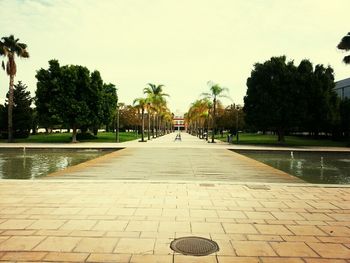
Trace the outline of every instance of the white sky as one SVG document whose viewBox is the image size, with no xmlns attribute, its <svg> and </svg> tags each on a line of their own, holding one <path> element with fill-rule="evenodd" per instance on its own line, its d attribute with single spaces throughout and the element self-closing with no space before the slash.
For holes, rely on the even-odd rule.
<svg viewBox="0 0 350 263">
<path fill-rule="evenodd" d="M 48 67 L 48 59 L 58 59 L 61 65 L 76 64 L 87 66 L 91 71 L 96 69 L 100 71 L 104 81 L 114 83 L 118 88 L 119 101 L 131 104 L 134 98 L 143 96 L 142 91 L 148 82 L 166 85 L 165 92 L 170 94 L 169 103 L 171 110 L 187 111 L 189 105 L 208 89 L 206 82 L 211 80 L 229 88 L 232 100 L 237 103 L 242 103 L 246 90 L 246 80 L 256 62 L 263 62 L 273 56 L 287 55 L 288 59 L 298 64 L 301 59 L 308 58 L 315 64 L 331 65 L 334 69 L 336 81 L 350 76 L 350 67 L 342 63 L 343 53 L 335 48 L 344 35 L 350 31 L 349 20 L 350 0 L 344 0 L 151 0 L 0 0 L 0 37 L 12 34 L 28 45 L 30 59 L 17 60 L 18 71 L 16 81 L 21 80 L 28 86 L 33 95 L 36 88 L 35 74 L 38 69 Z M 8 88 L 8 78 L 3 71 L 0 75 L 0 103 L 4 103 L 4 98 Z M 224 101 L 227 105 L 231 101 Z"/>
</svg>

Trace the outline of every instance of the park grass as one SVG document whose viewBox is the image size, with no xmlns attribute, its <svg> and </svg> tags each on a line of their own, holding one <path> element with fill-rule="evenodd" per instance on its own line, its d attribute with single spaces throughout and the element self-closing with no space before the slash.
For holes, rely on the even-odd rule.
<svg viewBox="0 0 350 263">
<path fill-rule="evenodd" d="M 285 142 L 281 143 L 277 141 L 277 135 L 269 135 L 246 133 L 239 133 L 239 142 L 237 143 L 235 135 L 232 140 L 232 144 L 245 145 L 259 145 L 288 147 L 295 146 L 306 146 L 329 147 L 349 147 L 349 141 L 335 141 L 328 139 L 323 138 L 317 139 L 312 138 L 307 136 L 285 136 Z M 227 142 L 227 134 L 222 139 L 221 135 L 216 135 L 216 139 Z"/>
<path fill-rule="evenodd" d="M 72 133 L 54 133 L 48 134 L 40 133 L 42 134 L 31 135 L 27 138 L 21 139 L 15 139 L 15 142 L 22 143 L 67 143 L 71 142 L 72 137 Z M 110 143 L 116 142 L 116 134 L 111 132 L 99 132 L 95 138 L 82 139 L 78 139 L 79 142 L 112 142 Z M 119 141 L 122 142 L 139 139 L 141 135 L 136 135 L 135 133 L 129 132 L 119 132 Z M 6 140 L 1 140 L 1 142 L 6 142 Z"/>
</svg>

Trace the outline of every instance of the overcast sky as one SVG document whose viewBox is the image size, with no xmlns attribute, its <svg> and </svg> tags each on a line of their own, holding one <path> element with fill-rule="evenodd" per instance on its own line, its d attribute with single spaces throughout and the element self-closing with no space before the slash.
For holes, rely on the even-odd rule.
<svg viewBox="0 0 350 263">
<path fill-rule="evenodd" d="M 84 65 L 91 70 L 99 70 L 104 81 L 113 83 L 118 87 L 119 102 L 132 103 L 134 98 L 143 96 L 142 91 L 148 82 L 165 85 L 165 91 L 170 95 L 169 104 L 172 111 L 187 111 L 189 105 L 208 89 L 206 82 L 211 80 L 229 89 L 232 100 L 237 103 L 242 103 L 246 90 L 246 80 L 256 62 L 263 62 L 273 56 L 286 55 L 288 59 L 299 63 L 301 59 L 308 58 L 315 64 L 331 65 L 334 69 L 336 81 L 350 76 L 350 67 L 342 63 L 342 59 L 345 54 L 335 48 L 340 40 L 350 29 L 349 20 L 350 0 L 344 0 L 160 0 L 4 0 L 0 0 L 0 21 L 1 37 L 13 34 L 28 46 L 31 58 L 17 60 L 18 71 L 15 81 L 22 80 L 34 95 L 36 84 L 35 74 L 38 69 L 48 67 L 48 59 L 58 59 L 61 65 L 72 64 Z M 2 104 L 8 88 L 8 78 L 3 71 L 0 75 L 0 99 Z"/>
</svg>

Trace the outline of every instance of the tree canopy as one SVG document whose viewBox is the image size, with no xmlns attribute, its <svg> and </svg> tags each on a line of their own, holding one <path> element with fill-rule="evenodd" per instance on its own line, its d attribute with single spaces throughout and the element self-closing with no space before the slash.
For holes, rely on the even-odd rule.
<svg viewBox="0 0 350 263">
<path fill-rule="evenodd" d="M 343 37 L 337 47 L 337 48 L 341 50 L 348 51 L 350 50 L 350 31 L 348 34 Z M 347 64 L 350 64 L 350 55 L 343 57 L 343 62 Z"/>
<path fill-rule="evenodd" d="M 317 134 L 321 131 L 328 131 L 331 127 L 332 123 L 336 118 L 336 111 L 338 103 L 338 99 L 334 90 L 334 81 L 333 68 L 316 65 L 315 69 L 309 60 L 303 60 L 297 68 L 292 60 L 287 62 L 285 56 L 280 57 L 273 57 L 269 60 L 263 63 L 256 63 L 247 82 L 248 89 L 244 98 L 246 118 L 247 124 L 260 130 L 273 130 L 277 132 L 279 141 L 284 141 L 284 136 L 287 131 L 296 130 L 311 131 Z"/>
<path fill-rule="evenodd" d="M 89 128 L 96 132 L 102 121 L 106 122 L 111 119 L 114 112 L 117 101 L 116 89 L 113 84 L 104 85 L 99 72 L 97 71 L 90 72 L 87 68 L 79 65 L 74 65 L 60 66 L 57 60 L 51 60 L 49 63 L 49 70 L 41 69 L 37 72 L 36 78 L 38 78 L 35 103 L 36 103 L 38 114 L 42 125 L 52 125 L 58 122 L 73 129 L 73 134 L 72 141 L 76 142 L 77 129 L 84 131 Z"/>
<path fill-rule="evenodd" d="M 20 81 L 14 85 L 14 92 L 13 123 L 14 138 L 19 138 L 28 137 L 32 127 L 33 115 L 33 109 L 31 108 L 32 100 L 30 93 L 27 89 L 27 86 Z M 1 116 L 2 114 L 1 131 L 7 129 L 7 124 L 6 120 L 8 116 L 8 105 L 9 91 L 6 96 L 7 97 L 7 101 L 2 109 Z"/>
</svg>

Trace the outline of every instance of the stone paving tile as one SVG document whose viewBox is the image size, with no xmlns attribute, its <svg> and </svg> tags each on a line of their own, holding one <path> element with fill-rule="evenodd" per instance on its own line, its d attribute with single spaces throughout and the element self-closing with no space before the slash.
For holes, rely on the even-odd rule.
<svg viewBox="0 0 350 263">
<path fill-rule="evenodd" d="M 4 260 L 13 261 L 39 261 L 43 259 L 46 256 L 47 252 L 21 252 L 15 251 L 17 252 L 7 252 L 2 258 L 1 256 L 1 261 L 6 261 Z"/>
<path fill-rule="evenodd" d="M 92 253 L 88 258 L 86 261 L 86 262 L 95 263 L 107 262 L 108 263 L 117 263 L 115 262 L 122 263 L 129 263 L 129 262 L 131 258 L 131 254 L 116 254 L 98 253 Z"/>
<path fill-rule="evenodd" d="M 254 225 L 258 230 L 261 234 L 266 235 L 293 235 L 285 226 L 281 225 L 265 225 L 257 224 L 255 225 Z"/>
<path fill-rule="evenodd" d="M 315 238 L 317 237 L 309 236 L 281 236 L 285 241 L 296 242 L 319 242 L 320 239 Z M 320 238 L 322 238 L 321 236 Z"/>
<path fill-rule="evenodd" d="M 302 242 L 270 242 L 270 244 L 279 256 L 286 257 L 318 257 L 318 255 L 304 243 Z"/>
<path fill-rule="evenodd" d="M 0 251 L 29 251 L 31 250 L 42 241 L 45 237 L 24 236 L 23 236 L 13 236 L 1 243 L 0 244 Z"/>
<path fill-rule="evenodd" d="M 260 235 L 247 235 L 247 239 L 249 240 L 260 241 L 283 241 L 283 240 L 280 236 L 276 235 L 264 235 L 258 234 Z"/>
<path fill-rule="evenodd" d="M 191 228 L 193 233 L 211 233 L 209 234 L 216 233 L 224 233 L 224 231 L 221 224 L 217 223 L 207 223 L 191 222 Z"/>
<path fill-rule="evenodd" d="M 321 243 L 307 243 L 308 245 L 322 257 L 327 258 L 335 258 L 342 259 L 340 258 L 349 259 L 350 257 L 350 249 L 346 247 L 341 244 Z"/>
<path fill-rule="evenodd" d="M 125 230 L 126 231 L 132 231 L 130 232 L 139 231 L 153 231 L 157 232 L 159 224 L 159 222 L 155 221 L 130 221 Z"/>
<path fill-rule="evenodd" d="M 319 236 L 326 236 L 327 234 L 318 228 L 314 226 L 288 226 L 286 227 L 296 235 L 300 236 L 304 235 Z"/>
<path fill-rule="evenodd" d="M 130 263 L 172 263 L 173 261 L 173 256 L 171 255 L 133 255 L 131 258 Z"/>
<path fill-rule="evenodd" d="M 104 238 L 98 237 L 100 238 L 85 238 L 81 239 L 74 249 L 74 252 L 82 252 L 101 253 L 112 253 L 113 250 L 119 239 L 117 238 Z"/>
<path fill-rule="evenodd" d="M 346 261 L 341 259 L 321 259 L 309 258 L 311 259 L 306 258 L 304 259 L 306 263 L 346 263 Z"/>
<path fill-rule="evenodd" d="M 277 256 L 277 255 L 273 250 L 269 244 L 268 242 L 258 241 L 234 241 L 236 242 L 232 242 L 233 247 L 235 251 L 238 256 Z"/>
<path fill-rule="evenodd" d="M 57 262 L 85 262 L 89 255 L 89 253 L 76 253 L 58 252 L 49 252 L 43 259 L 43 260 Z"/>
<path fill-rule="evenodd" d="M 120 238 L 120 239 L 114 251 L 114 253 L 122 253 L 141 254 L 153 254 L 155 239 L 146 238 L 142 239 L 126 238 Z"/>
<path fill-rule="evenodd" d="M 166 221 L 162 221 L 159 223 L 159 227 L 158 231 L 161 232 L 173 232 L 175 233 L 176 231 L 187 232 L 191 232 L 191 227 L 190 222 L 180 222 Z"/>
<path fill-rule="evenodd" d="M 242 212 L 240 211 L 233 211 L 221 210 L 217 210 L 217 215 L 218 213 L 219 218 L 223 218 L 236 219 L 240 219 L 244 218 L 244 219 L 248 217 Z"/>
<path fill-rule="evenodd" d="M 320 226 L 318 227 L 329 235 L 334 236 L 350 237 L 350 229 L 349 227 L 337 226 Z"/>
<path fill-rule="evenodd" d="M 304 261 L 302 259 L 298 258 L 280 258 L 282 257 L 277 258 L 273 258 L 263 257 L 259 263 L 304 263 Z"/>
<path fill-rule="evenodd" d="M 0 224 L 0 229 L 4 230 L 5 229 L 12 229 L 16 230 L 21 229 L 25 229 L 35 222 L 35 220 L 26 220 L 14 219 L 10 219 Z"/>
<path fill-rule="evenodd" d="M 61 227 L 66 221 L 67 220 L 37 220 L 27 228 L 34 229 L 57 229 Z"/>
<path fill-rule="evenodd" d="M 92 227 L 98 222 L 95 220 L 70 220 L 64 224 L 60 229 L 63 230 L 88 230 L 92 229 Z"/>
<path fill-rule="evenodd" d="M 254 226 L 250 224 L 238 224 L 228 223 L 224 223 L 222 224 L 224 228 L 226 233 L 243 234 L 256 234 L 258 233 Z"/>
<path fill-rule="evenodd" d="M 37 231 L 35 230 L 7 230 L 2 232 L 0 238 L 0 243 L 1 241 L 2 236 L 28 236 L 35 235 L 33 234 Z"/>
<path fill-rule="evenodd" d="M 216 257 L 214 256 L 209 256 L 197 257 L 191 256 L 177 255 L 177 253 L 174 257 L 174 263 L 185 263 L 183 262 L 190 263 L 217 263 Z"/>
<path fill-rule="evenodd" d="M 128 223 L 128 221 L 114 220 L 100 220 L 92 229 L 92 230 L 105 231 L 123 231 L 127 225 Z"/>
<path fill-rule="evenodd" d="M 261 261 L 256 257 L 245 257 L 221 256 L 219 254 L 218 259 L 219 263 L 261 263 Z"/>
<path fill-rule="evenodd" d="M 56 252 L 54 251 L 61 252 L 71 252 L 76 245 L 77 245 L 81 238 L 77 237 L 49 237 L 46 239 L 33 249 L 35 251 L 51 251 Z"/>
<path fill-rule="evenodd" d="M 250 220 L 251 219 L 275 219 L 275 217 L 269 212 L 244 212 Z"/>
</svg>

